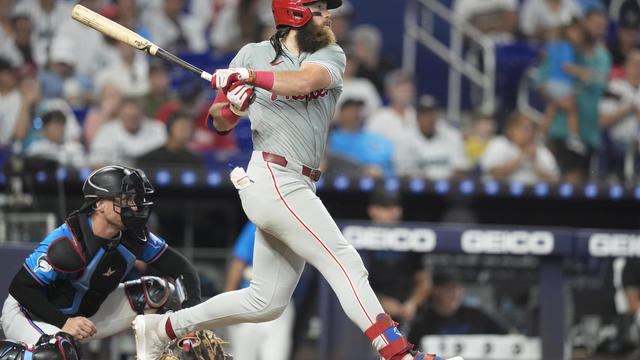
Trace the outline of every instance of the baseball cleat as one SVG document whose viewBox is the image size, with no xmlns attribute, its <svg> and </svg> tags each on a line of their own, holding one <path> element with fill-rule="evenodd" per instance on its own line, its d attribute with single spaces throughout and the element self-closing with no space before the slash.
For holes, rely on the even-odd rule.
<svg viewBox="0 0 640 360">
<path fill-rule="evenodd" d="M 164 327 L 168 314 L 158 315 L 160 314 L 149 314 L 147 315 L 137 315 L 131 325 L 135 334 L 136 354 L 136 360 L 155 360 L 159 359 L 170 341 L 169 337 L 165 334 Z"/>
</svg>

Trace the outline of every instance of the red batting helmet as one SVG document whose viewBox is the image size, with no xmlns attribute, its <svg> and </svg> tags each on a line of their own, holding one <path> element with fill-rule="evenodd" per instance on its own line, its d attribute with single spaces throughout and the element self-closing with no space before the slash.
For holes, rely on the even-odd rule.
<svg viewBox="0 0 640 360">
<path fill-rule="evenodd" d="M 290 26 L 295 28 L 300 27 L 307 23 L 313 16 L 309 8 L 304 5 L 307 4 L 319 1 L 320 0 L 272 0 L 272 9 L 276 27 L 286 26 Z M 342 5 L 342 0 L 326 0 L 328 9 L 333 9 Z"/>
</svg>

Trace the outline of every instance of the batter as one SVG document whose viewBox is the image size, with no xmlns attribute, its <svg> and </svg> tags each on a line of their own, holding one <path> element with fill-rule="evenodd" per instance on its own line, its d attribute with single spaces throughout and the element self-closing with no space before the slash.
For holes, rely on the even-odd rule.
<svg viewBox="0 0 640 360">
<path fill-rule="evenodd" d="M 215 86 L 220 91 L 210 110 L 210 127 L 215 131 L 224 134 L 232 130 L 246 110 L 252 123 L 253 152 L 246 174 L 238 168 L 232 173 L 245 213 L 256 226 L 254 257 L 254 276 L 248 288 L 221 294 L 197 306 L 168 315 L 137 316 L 134 322 L 138 360 L 154 360 L 159 357 L 167 341 L 199 329 L 217 328 L 242 322 L 265 322 L 279 317 L 287 306 L 306 261 L 317 268 L 335 291 L 346 314 L 369 338 L 383 358 L 395 360 L 443 360 L 443 358 L 415 351 L 382 308 L 368 281 L 368 273 L 355 249 L 348 243 L 316 194 L 315 183 L 320 177 L 319 165 L 326 146 L 329 127 L 342 87 L 346 59 L 343 50 L 337 45 L 330 29 L 331 17 L 328 10 L 341 6 L 341 0 L 316 1 L 302 0 L 273 0 L 272 9 L 278 30 L 271 40 L 244 46 L 232 61 L 229 69 L 215 71 Z M 458 357 L 449 360 L 462 360 Z"/>
</svg>

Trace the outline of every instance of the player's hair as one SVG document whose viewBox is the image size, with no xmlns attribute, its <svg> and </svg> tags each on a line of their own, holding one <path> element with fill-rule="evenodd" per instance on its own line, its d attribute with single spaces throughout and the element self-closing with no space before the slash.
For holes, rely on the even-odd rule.
<svg viewBox="0 0 640 360">
<path fill-rule="evenodd" d="M 286 55 L 282 47 L 281 40 L 288 34 L 292 27 L 287 26 L 287 27 L 278 28 L 274 34 L 270 38 L 270 42 L 274 49 L 276 53 L 272 63 L 276 62 L 279 57 L 283 55 L 287 56 Z"/>
</svg>

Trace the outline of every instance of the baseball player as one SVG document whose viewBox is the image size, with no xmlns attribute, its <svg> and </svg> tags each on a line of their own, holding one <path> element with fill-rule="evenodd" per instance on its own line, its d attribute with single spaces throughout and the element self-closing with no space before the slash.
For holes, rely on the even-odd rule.
<svg viewBox="0 0 640 360">
<path fill-rule="evenodd" d="M 210 110 L 210 127 L 217 132 L 226 133 L 233 129 L 241 115 L 247 110 L 251 121 L 254 149 L 246 175 L 240 167 L 231 172 L 232 180 L 238 189 L 243 208 L 249 219 L 257 226 L 254 249 L 253 278 L 248 288 L 221 294 L 195 307 L 170 314 L 137 316 L 133 323 L 136 339 L 138 360 L 156 360 L 167 342 L 197 329 L 216 328 L 243 322 L 263 322 L 277 318 L 286 308 L 306 262 L 317 268 L 331 285 L 347 315 L 366 335 L 385 360 L 444 360 L 440 357 L 416 351 L 398 330 L 393 320 L 384 312 L 368 281 L 368 274 L 358 253 L 345 239 L 315 192 L 315 183 L 321 174 L 318 168 L 326 145 L 329 126 L 341 91 L 346 59 L 342 49 L 336 44 L 330 27 L 331 16 L 328 10 L 340 7 L 342 0 L 272 0 L 272 8 L 277 30 L 271 40 L 244 46 L 232 61 L 231 68 L 215 71 L 215 85 L 219 92 Z"/>
<path fill-rule="evenodd" d="M 148 197 L 154 189 L 141 170 L 120 166 L 107 166 L 92 172 L 83 184 L 84 202 L 80 209 L 71 213 L 64 223 L 49 234 L 27 258 L 13 279 L 2 311 L 1 324 L 6 337 L 28 344 L 37 344 L 41 336 L 64 332 L 81 341 L 104 338 L 126 329 L 137 314 L 167 306 L 177 297 L 180 288 L 159 277 L 146 277 L 121 283 L 134 267 L 136 259 L 145 262 L 161 273 L 182 282 L 188 296 L 186 301 L 175 300 L 174 308 L 194 305 L 200 302 L 199 278 L 193 266 L 181 255 L 169 247 L 165 241 L 147 230 L 146 225 L 152 203 Z"/>
</svg>

